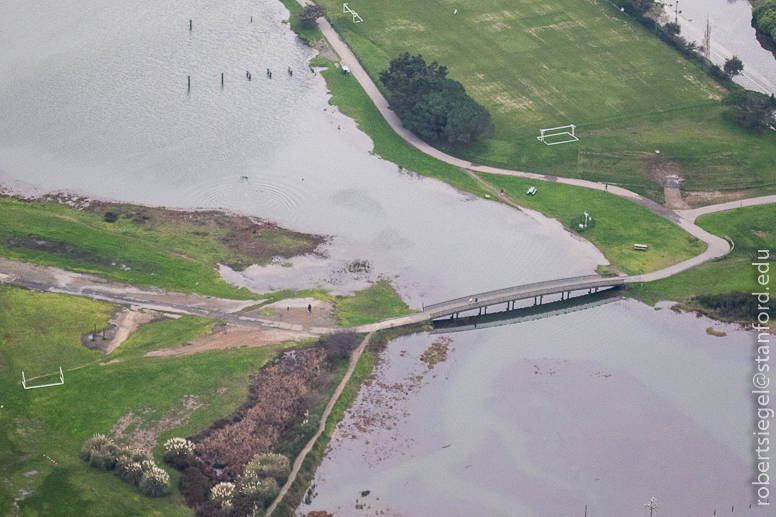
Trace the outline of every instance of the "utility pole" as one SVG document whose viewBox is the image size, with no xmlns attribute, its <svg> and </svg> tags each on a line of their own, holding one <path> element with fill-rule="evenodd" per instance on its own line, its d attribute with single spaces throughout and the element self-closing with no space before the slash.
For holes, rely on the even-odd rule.
<svg viewBox="0 0 776 517">
<path fill-rule="evenodd" d="M 650 510 L 650 517 L 653 517 L 653 512 L 655 512 L 656 513 L 658 509 L 656 500 L 653 496 L 650 500 L 650 502 L 645 504 L 644 506 Z"/>
<path fill-rule="evenodd" d="M 678 7 L 678 1 L 680 0 L 676 0 L 675 7 L 675 23 L 678 24 L 678 16 L 679 12 Z"/>
</svg>

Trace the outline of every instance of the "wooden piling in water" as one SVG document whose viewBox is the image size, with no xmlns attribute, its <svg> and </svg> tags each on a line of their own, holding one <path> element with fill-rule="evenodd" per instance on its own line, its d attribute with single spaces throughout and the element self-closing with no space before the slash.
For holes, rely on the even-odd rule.
<svg viewBox="0 0 776 517">
<path fill-rule="evenodd" d="M 223 88 L 224 82 L 224 74 L 222 71 L 221 76 L 221 85 Z"/>
<path fill-rule="evenodd" d="M 190 90 L 190 76 L 187 76 L 188 88 L 189 92 Z"/>
<path fill-rule="evenodd" d="M 193 26 L 193 22 L 190 18 L 190 31 L 192 31 Z"/>
</svg>

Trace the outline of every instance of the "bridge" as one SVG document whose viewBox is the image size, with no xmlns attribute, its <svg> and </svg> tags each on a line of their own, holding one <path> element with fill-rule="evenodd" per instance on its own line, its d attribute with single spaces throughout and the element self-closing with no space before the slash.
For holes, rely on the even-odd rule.
<svg viewBox="0 0 776 517">
<path fill-rule="evenodd" d="M 477 309 L 487 314 L 487 307 L 505 304 L 505 310 L 514 310 L 516 301 L 534 298 L 534 305 L 542 304 L 544 296 L 556 294 L 561 294 L 561 300 L 567 299 L 574 291 L 588 291 L 588 294 L 607 288 L 618 288 L 625 285 L 625 277 L 602 277 L 598 275 L 589 275 L 536 283 L 497 290 L 451 300 L 431 305 L 424 306 L 422 314 L 428 319 L 432 319 L 447 316 L 458 317 L 459 313 Z"/>
</svg>

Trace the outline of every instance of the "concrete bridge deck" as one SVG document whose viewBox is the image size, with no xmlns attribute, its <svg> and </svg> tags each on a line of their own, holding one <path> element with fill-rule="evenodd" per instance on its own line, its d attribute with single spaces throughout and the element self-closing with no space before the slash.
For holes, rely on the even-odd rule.
<svg viewBox="0 0 776 517">
<path fill-rule="evenodd" d="M 451 300 L 433 305 L 424 306 L 422 314 L 426 315 L 429 319 L 452 315 L 471 310 L 485 308 L 495 305 L 506 303 L 508 309 L 511 302 L 513 308 L 516 301 L 535 297 L 536 303 L 540 303 L 543 296 L 555 294 L 568 295 L 573 291 L 588 290 L 595 293 L 602 288 L 625 286 L 625 277 L 602 277 L 598 275 L 588 275 L 590 276 L 574 277 L 530 284 L 492 291 Z"/>
</svg>

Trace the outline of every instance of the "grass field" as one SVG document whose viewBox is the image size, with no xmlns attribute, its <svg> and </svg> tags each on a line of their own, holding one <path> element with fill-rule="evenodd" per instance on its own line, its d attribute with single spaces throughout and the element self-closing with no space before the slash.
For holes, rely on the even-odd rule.
<svg viewBox="0 0 776 517">
<path fill-rule="evenodd" d="M 737 290 L 745 293 L 758 291 L 756 268 L 751 265 L 755 251 L 769 248 L 772 262 L 776 254 L 776 211 L 773 206 L 764 205 L 737 209 L 732 211 L 702 216 L 695 223 L 719 237 L 729 236 L 735 244 L 734 250 L 721 260 L 708 262 L 690 270 L 665 279 L 628 287 L 627 293 L 647 303 L 653 304 L 660 300 L 666 300 L 686 302 L 694 296 L 723 294 Z"/>
<path fill-rule="evenodd" d="M 616 269 L 632 275 L 646 273 L 667 267 L 702 253 L 706 248 L 705 243 L 690 239 L 690 235 L 666 219 L 635 203 L 606 192 L 557 183 L 542 182 L 521 178 L 481 173 L 481 178 L 497 189 L 503 189 L 505 195 L 521 206 L 539 211 L 546 215 L 557 219 L 567 227 L 571 227 L 572 218 L 581 217 L 586 211 L 595 221 L 595 227 L 584 230 L 581 235 L 597 247 Z M 646 252 L 634 251 L 634 243 L 648 244 L 650 249 Z M 537 193 L 530 197 L 526 192 L 532 186 L 537 187 Z"/>
<path fill-rule="evenodd" d="M 218 263 L 231 264 L 240 269 L 252 263 L 267 264 L 276 256 L 290 257 L 312 251 L 323 238 L 301 234 L 270 225 L 259 228 L 246 219 L 214 212 L 189 214 L 174 211 L 129 205 L 108 205 L 99 211 L 80 211 L 55 202 L 23 202 L 8 198 L 0 198 L 0 256 L 68 269 L 76 272 L 91 273 L 113 280 L 140 286 L 150 286 L 222 297 L 242 299 L 258 298 L 257 294 L 226 284 L 215 269 Z M 114 223 L 104 221 L 104 215 L 109 209 L 120 215 Z"/>
<path fill-rule="evenodd" d="M 659 197 L 659 175 L 673 172 L 686 180 L 682 186 L 686 191 L 755 189 L 757 193 L 776 191 L 776 134 L 769 132 L 757 137 L 744 132 L 727 120 L 719 101 L 725 92 L 697 68 L 605 1 L 559 0 L 554 2 L 494 0 L 469 3 L 441 0 L 420 3 L 407 0 L 354 1 L 347 4 L 365 20 L 355 25 L 338 2 L 322 0 L 337 29 L 379 86 L 378 74 L 401 52 L 421 53 L 428 62 L 435 60 L 448 67 L 450 77 L 463 83 L 469 93 L 491 111 L 496 129 L 494 137 L 466 150 L 447 150 L 477 163 L 619 184 L 644 194 Z M 580 142 L 548 147 L 537 140 L 539 129 L 564 125 L 576 123 Z"/>
<path fill-rule="evenodd" d="M 158 433 L 158 444 L 173 436 L 189 436 L 231 413 L 246 400 L 249 375 L 277 355 L 278 347 L 224 350 L 179 358 L 143 358 L 140 354 L 155 348 L 171 346 L 209 331 L 213 322 L 201 318 L 189 317 L 150 324 L 130 338 L 127 349 L 116 351 L 119 362 L 100 364 L 106 359 L 102 352 L 88 350 L 81 345 L 81 334 L 105 325 L 116 309 L 112 305 L 60 294 L 34 293 L 7 286 L 0 286 L 0 395 L 0 479 L 7 480 L 0 484 L 0 514 L 9 515 L 15 498 L 21 497 L 21 490 L 29 492 L 19 504 L 21 516 L 123 517 L 128 516 L 190 516 L 194 513 L 186 508 L 177 489 L 178 473 L 170 469 L 172 496 L 160 499 L 147 498 L 112 474 L 92 469 L 77 457 L 83 442 L 94 433 L 106 433 L 122 417 L 132 412 L 135 416 L 126 433 L 143 430 Z M 29 376 L 52 372 L 60 366 L 65 370 L 64 386 L 27 390 L 21 387 L 21 370 Z M 184 402 L 193 400 L 202 407 L 186 412 Z M 161 449 L 155 448 L 157 464 L 161 465 Z"/>
<path fill-rule="evenodd" d="M 356 292 L 354 296 L 335 296 L 335 314 L 338 324 L 344 326 L 354 326 L 377 322 L 385 319 L 407 315 L 413 313 L 401 299 L 388 280 L 382 279 L 374 283 L 370 287 Z"/>
</svg>

